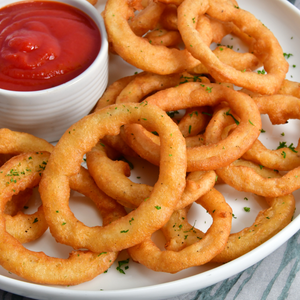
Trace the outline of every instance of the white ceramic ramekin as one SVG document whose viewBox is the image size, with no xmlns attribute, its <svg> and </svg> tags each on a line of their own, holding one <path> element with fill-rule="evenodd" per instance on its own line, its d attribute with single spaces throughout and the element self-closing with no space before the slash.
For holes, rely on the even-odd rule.
<svg viewBox="0 0 300 300">
<path fill-rule="evenodd" d="M 74 123 L 89 113 L 103 93 L 106 88 L 108 80 L 108 45 L 106 32 L 103 20 L 96 8 L 85 0 L 56 0 L 76 7 L 90 16 L 95 22 L 100 29 L 101 37 L 101 48 L 97 57 L 90 67 L 77 77 L 68 82 L 53 88 L 38 91 L 28 92 L 19 92 L 0 89 L 0 128 L 8 128 L 15 131 L 27 132 L 50 142 L 54 142 L 58 140 L 65 131 Z M 1 7 L 20 1 L 12 0 L 1 0 Z"/>
</svg>

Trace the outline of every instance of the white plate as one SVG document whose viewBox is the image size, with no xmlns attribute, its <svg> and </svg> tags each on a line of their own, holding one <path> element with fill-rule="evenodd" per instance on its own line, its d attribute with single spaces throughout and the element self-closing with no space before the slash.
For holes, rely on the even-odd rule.
<svg viewBox="0 0 300 300">
<path fill-rule="evenodd" d="M 212 285 L 244 270 L 267 256 L 281 245 L 300 229 L 300 201 L 296 200 L 295 219 L 284 229 L 271 239 L 247 254 L 229 263 L 220 266 L 210 264 L 200 267 L 196 267 L 173 274 L 157 273 L 149 270 L 131 261 L 125 275 L 119 273 L 116 269 L 117 263 L 110 268 L 107 273 L 101 275 L 89 282 L 72 287 L 66 287 L 46 286 L 28 283 L 0 267 L 0 289 L 35 299 L 70 299 L 74 300 L 117 299 L 159 299 L 170 298 L 180 294 L 186 293 Z M 269 28 L 273 31 L 281 44 L 284 52 L 294 54 L 288 60 L 291 67 L 286 79 L 300 82 L 300 75 L 297 71 L 300 66 L 300 58 L 297 54 L 300 47 L 300 13 L 295 7 L 285 0 L 238 0 L 240 7 L 249 10 Z M 262 201 L 255 201 L 254 196 L 244 193 L 239 193 L 228 187 L 222 186 L 218 188 L 224 195 L 232 207 L 236 217 L 233 221 L 233 231 L 237 231 L 251 224 L 259 210 L 265 208 Z M 271 126 L 267 118 L 263 118 L 263 128 L 267 131 L 263 141 L 269 148 L 274 149 L 278 146 L 280 141 L 297 144 L 299 136 L 299 121 L 295 120 L 286 125 L 276 126 Z M 84 197 L 74 193 L 70 202 L 71 207 L 77 217 L 91 227 L 101 222 L 92 205 L 86 206 Z M 57 246 L 48 231 L 40 240 L 27 246 L 30 250 L 43 251 L 49 255 L 68 258 L 68 253 L 71 249 L 65 246 Z M 137 70 L 123 61 L 118 56 L 112 56 L 110 62 L 110 83 L 121 77 L 133 74 Z M 204 211 L 197 207 L 195 211 L 188 216 L 192 224 L 197 219 L 196 227 L 206 230 L 209 225 L 210 219 Z M 142 169 L 137 167 L 133 170 L 131 178 L 139 183 L 137 176 L 142 176 L 141 180 L 145 180 Z M 105 0 L 99 0 L 97 7 L 100 13 L 104 6 Z M 235 40 L 228 39 L 224 42 L 237 48 Z M 122 260 L 128 257 L 126 252 L 122 252 L 118 260 Z M 251 214 L 243 210 L 244 206 L 251 207 Z M 156 177 L 152 174 L 147 180 L 153 181 Z M 298 190 L 295 194 L 297 200 L 299 194 Z M 283 131 L 285 136 L 280 136 Z M 248 202 L 243 198 L 248 197 Z M 143 163 L 145 169 L 147 164 Z"/>
</svg>

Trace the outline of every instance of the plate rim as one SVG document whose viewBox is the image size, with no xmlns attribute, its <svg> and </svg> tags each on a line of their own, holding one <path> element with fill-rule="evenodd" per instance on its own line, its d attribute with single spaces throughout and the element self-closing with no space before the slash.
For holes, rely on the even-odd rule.
<svg viewBox="0 0 300 300">
<path fill-rule="evenodd" d="M 181 279 L 177 279 L 173 281 L 148 286 L 131 288 L 127 289 L 95 291 L 87 290 L 72 290 L 62 287 L 56 287 L 32 283 L 0 275 L 0 289 L 8 292 L 26 297 L 30 297 L 34 299 L 53 299 L 53 297 L 59 297 L 60 300 L 77 299 L 95 300 L 98 299 L 118 299 L 122 296 L 122 299 L 131 299 L 140 296 L 143 292 L 143 299 L 163 299 L 172 297 L 208 287 L 243 271 L 265 258 L 275 251 L 280 247 L 299 231 L 300 227 L 300 214 L 294 220 L 273 237 L 256 248 L 242 256 L 232 261 L 207 271 Z M 300 22 L 300 12 L 298 8 L 287 0 L 272 0 L 272 5 L 282 5 L 287 8 L 292 12 L 296 14 Z M 276 242 L 281 239 L 280 243 Z"/>
</svg>

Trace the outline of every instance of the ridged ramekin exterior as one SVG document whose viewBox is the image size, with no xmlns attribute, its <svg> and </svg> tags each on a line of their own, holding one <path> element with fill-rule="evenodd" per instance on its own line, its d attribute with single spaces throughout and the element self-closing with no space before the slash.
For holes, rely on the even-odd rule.
<svg viewBox="0 0 300 300">
<path fill-rule="evenodd" d="M 86 1 L 78 0 L 57 0 L 77 7 L 88 14 L 96 23 L 100 29 L 101 37 L 101 49 L 97 57 L 90 67 L 77 77 L 66 83 L 53 88 L 39 91 L 29 92 L 17 92 L 4 90 L 0 89 L 0 128 L 7 128 L 16 131 L 26 132 L 51 142 L 56 142 L 71 125 L 90 113 L 93 108 L 107 87 L 108 79 L 108 46 L 107 37 L 103 20 L 98 11 L 90 4 Z M 11 4 L 12 0 L 3 0 L 4 5 Z"/>
</svg>

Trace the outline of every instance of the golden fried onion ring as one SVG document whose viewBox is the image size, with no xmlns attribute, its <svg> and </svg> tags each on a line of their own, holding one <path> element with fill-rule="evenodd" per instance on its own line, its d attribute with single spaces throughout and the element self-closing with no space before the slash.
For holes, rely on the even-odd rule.
<svg viewBox="0 0 300 300">
<path fill-rule="evenodd" d="M 8 201 L 4 210 L 6 223 L 6 230 L 23 244 L 34 240 L 40 237 L 48 227 L 48 225 L 45 219 L 42 206 L 38 210 L 37 212 L 30 215 L 25 214 L 20 211 L 24 206 L 24 202 L 20 200 L 17 204 L 14 197 L 24 197 L 27 202 L 27 196 L 31 196 L 32 192 L 29 188 L 13 196 L 12 200 Z M 121 216 L 125 214 L 119 205 L 112 205 L 116 202 L 110 198 L 98 188 L 89 173 L 85 168 L 81 167 L 79 173 L 70 178 L 70 188 L 90 198 L 95 204 L 104 218 L 103 223 L 110 223 L 112 220 L 106 221 L 107 217 L 111 218 L 111 211 L 116 210 L 115 216 Z M 52 152 L 54 146 L 45 140 L 26 133 L 18 132 L 3 128 L 0 131 L 0 152 L 17 154 L 26 152 L 39 151 L 45 149 L 49 150 L 46 152 Z M 37 219 L 40 222 L 31 222 Z M 41 166 L 45 167 L 45 163 Z"/>
<path fill-rule="evenodd" d="M 128 177 L 130 176 L 130 169 L 129 164 L 121 160 L 117 160 L 113 161 L 109 156 L 109 151 L 106 146 L 98 143 L 92 150 L 87 153 L 86 160 L 89 172 L 94 179 L 100 189 L 126 207 L 133 208 L 137 207 L 150 196 L 153 187 L 146 184 L 136 183 L 132 182 Z M 215 171 L 201 171 L 189 173 L 186 179 L 186 186 L 181 198 L 175 208 L 177 210 L 185 207 L 195 201 L 202 195 L 206 193 L 214 186 L 216 177 Z"/>
<path fill-rule="evenodd" d="M 39 187 L 46 217 L 52 235 L 61 243 L 70 245 L 74 248 L 86 248 L 94 252 L 111 251 L 116 251 L 130 247 L 142 241 L 165 224 L 172 213 L 185 187 L 186 163 L 186 149 L 184 140 L 175 123 L 158 107 L 144 102 L 140 104 L 130 104 L 112 105 L 87 116 L 76 123 L 62 136 L 51 155 L 46 169 L 41 180 Z M 149 198 L 136 209 L 124 217 L 106 226 L 89 228 L 77 220 L 68 208 L 69 188 L 69 178 L 78 172 L 84 154 L 91 150 L 104 135 L 114 135 L 118 134 L 121 126 L 129 123 L 139 123 L 146 127 L 150 124 L 161 136 L 161 156 L 159 177 Z M 150 218 L 152 222 L 146 222 Z M 62 222 L 67 224 L 61 226 Z"/>
<path fill-rule="evenodd" d="M 41 168 L 50 155 L 46 152 L 34 152 L 36 153 L 21 154 L 12 158 L 10 161 L 1 168 L 1 193 L 0 232 L 0 263 L 5 269 L 30 281 L 42 284 L 75 285 L 92 279 L 106 270 L 114 261 L 117 257 L 117 252 L 103 253 L 93 253 L 89 251 L 73 251 L 68 259 L 52 258 L 46 255 L 42 252 L 33 252 L 23 247 L 20 242 L 8 233 L 5 228 L 5 220 L 3 213 L 6 201 L 13 195 L 25 188 L 32 188 L 38 184 L 43 168 Z M 12 168 L 18 175 L 12 176 L 14 180 L 7 184 L 8 178 L 12 178 L 11 173 Z"/>
<path fill-rule="evenodd" d="M 108 0 L 104 12 L 104 18 L 109 40 L 112 44 L 114 49 L 124 60 L 138 68 L 147 71 L 159 74 L 169 74 L 182 72 L 189 68 L 193 68 L 200 62 L 192 56 L 187 50 L 179 50 L 175 48 L 168 48 L 162 45 L 151 45 L 148 40 L 147 40 L 135 35 L 128 24 L 128 20 L 133 14 L 133 9 L 130 4 L 129 0 L 122 1 L 116 0 Z M 164 63 L 156 63 L 160 61 Z"/>
<path fill-rule="evenodd" d="M 295 200 L 293 195 L 290 194 L 285 196 L 272 198 L 264 198 L 270 207 L 266 210 L 260 211 L 256 218 L 254 223 L 249 227 L 245 228 L 241 231 L 230 235 L 225 249 L 218 255 L 212 259 L 212 262 L 220 262 L 224 263 L 237 258 L 243 255 L 257 247 L 269 239 L 290 223 L 295 209 Z"/>
<path fill-rule="evenodd" d="M 230 234 L 227 245 L 223 251 L 212 260 L 215 262 L 227 262 L 241 256 L 257 247 L 276 234 L 291 222 L 295 208 L 295 200 L 293 194 L 288 194 L 284 196 L 276 196 L 274 197 L 270 194 L 265 196 L 265 200 L 270 207 L 267 209 L 259 212 L 253 224 L 236 233 Z M 252 172 L 248 172 L 252 168 L 256 170 L 260 177 L 265 179 L 269 178 L 276 181 L 280 177 L 275 171 L 264 168 L 262 170 L 260 167 L 248 162 L 241 160 L 238 165 L 252 166 L 247 168 L 249 169 L 244 171 L 242 178 L 247 181 L 252 179 Z M 222 172 L 218 172 L 224 181 L 226 175 Z M 257 194 L 256 190 L 251 191 Z"/>
<path fill-rule="evenodd" d="M 130 18 L 128 22 L 131 29 L 137 36 L 142 36 L 148 32 L 149 30 L 153 30 L 157 24 L 165 8 L 165 5 L 161 3 L 157 2 L 151 1 L 148 5 L 137 14 Z"/>
<path fill-rule="evenodd" d="M 217 174 L 229 185 L 240 191 L 244 191 L 254 193 L 261 196 L 266 197 L 279 197 L 284 196 L 290 194 L 296 190 L 300 188 L 300 167 L 294 169 L 288 172 L 284 175 L 276 178 L 263 177 L 260 173 L 261 166 L 255 164 L 251 162 L 240 159 L 223 168 L 216 170 Z M 263 168 L 263 169 L 267 170 L 267 168 Z"/>
<path fill-rule="evenodd" d="M 196 202 L 202 205 L 213 218 L 213 222 L 211 226 L 205 234 L 203 238 L 181 250 L 177 252 L 169 250 L 161 251 L 149 237 L 142 243 L 128 249 L 128 251 L 133 260 L 142 264 L 155 271 L 175 273 L 189 267 L 201 265 L 211 260 L 215 256 L 223 250 L 226 245 L 231 228 L 232 215 L 232 211 L 230 207 L 222 196 L 217 190 L 213 189 L 209 192 L 200 198 Z"/>
<path fill-rule="evenodd" d="M 249 227 L 247 227 L 238 232 L 230 234 L 227 244 L 223 251 L 219 254 L 212 258 L 211 262 L 225 263 L 235 259 L 243 255 L 257 247 L 269 239 L 291 222 L 295 207 L 295 200 L 292 194 L 286 196 L 275 198 L 270 198 L 266 197 L 265 200 L 270 207 L 259 212 L 253 224 Z M 203 238 L 204 233 L 199 230 L 188 223 L 186 219 L 186 209 L 174 212 L 170 220 L 162 229 L 165 236 L 168 241 L 166 248 L 167 249 L 175 251 L 179 251 L 183 249 L 196 241 Z M 277 173 L 270 170 L 260 169 L 259 171 L 262 176 L 267 177 L 279 177 Z"/>
<path fill-rule="evenodd" d="M 116 98 L 115 103 L 136 103 L 141 102 L 144 98 L 148 96 L 152 93 L 174 87 L 187 82 L 196 82 L 209 83 L 209 78 L 196 76 L 185 72 L 176 74 L 166 75 L 161 75 L 155 74 L 148 72 L 141 72 L 134 77 L 122 90 Z"/>
<path fill-rule="evenodd" d="M 187 149 L 188 164 L 187 171 L 189 172 L 199 170 L 213 170 L 227 165 L 237 159 L 247 151 L 260 134 L 261 122 L 260 115 L 256 105 L 250 97 L 244 93 L 240 93 L 224 86 L 216 84 L 203 84 L 196 82 L 182 84 L 174 88 L 170 88 L 156 93 L 146 99 L 149 103 L 154 104 L 167 111 L 182 109 L 198 106 L 214 106 L 224 101 L 228 102 L 233 111 L 240 117 L 240 123 L 227 139 L 221 140 L 219 137 L 219 142 L 212 144 L 206 139 L 206 145 L 198 147 L 192 147 Z M 155 160 L 151 162 L 157 165 L 158 154 L 149 153 L 149 151 L 142 151 L 144 144 L 140 137 L 132 141 L 130 145 L 140 156 L 147 160 L 149 156 Z M 154 147 L 147 148 L 153 150 Z M 127 127 L 132 125 L 125 125 Z"/>
<path fill-rule="evenodd" d="M 27 133 L 13 131 L 6 128 L 0 128 L 0 153 L 3 154 L 14 154 L 14 155 L 27 152 L 39 151 L 43 151 L 52 152 L 53 148 L 53 145 L 43 139 L 39 138 Z"/>
<path fill-rule="evenodd" d="M 210 74 L 219 82 L 229 82 L 241 87 L 264 94 L 273 94 L 278 91 L 286 75 L 289 66 L 283 55 L 282 48 L 271 31 L 263 25 L 261 21 L 257 19 L 250 13 L 235 5 L 229 0 L 216 0 L 212 1 L 204 0 L 185 0 L 178 8 L 178 28 L 188 51 L 203 64 L 206 66 Z M 202 15 L 206 13 L 215 19 L 227 22 L 232 22 L 256 40 L 253 46 L 253 52 L 262 62 L 267 73 L 266 75 L 262 75 L 255 72 L 241 72 L 223 63 L 215 56 L 207 45 L 202 40 L 201 36 L 195 28 L 197 21 L 198 15 Z"/>
<path fill-rule="evenodd" d="M 274 150 L 268 150 L 258 139 L 249 150 L 244 154 L 243 158 L 252 161 L 265 167 L 282 171 L 290 171 L 300 166 L 300 160 L 299 155 L 300 147 L 299 142 L 297 147 L 293 149 L 286 147 Z M 257 105 L 261 114 L 267 114 L 272 124 L 283 124 L 287 123 L 289 119 L 300 119 L 300 99 L 291 95 L 285 95 L 278 94 L 269 96 L 263 95 L 257 96 L 252 96 L 252 98 Z"/>
</svg>

